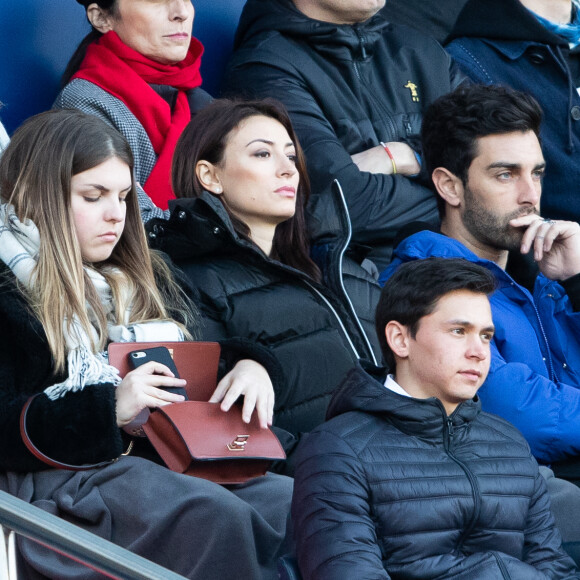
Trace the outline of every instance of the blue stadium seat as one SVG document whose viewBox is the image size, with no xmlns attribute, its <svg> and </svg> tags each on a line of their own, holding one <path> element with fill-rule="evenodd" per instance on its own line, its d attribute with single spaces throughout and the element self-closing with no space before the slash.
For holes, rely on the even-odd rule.
<svg viewBox="0 0 580 580">
<path fill-rule="evenodd" d="M 60 78 L 73 51 L 90 28 L 84 16 L 84 8 L 73 0 L 20 0 L 2 3 L 0 22 L 0 53 L 2 57 L 0 68 L 0 100 L 5 106 L 0 112 L 0 118 L 10 134 L 26 119 L 32 115 L 50 108 L 59 89 Z M 245 0 L 193 0 L 196 11 L 194 33 L 206 47 L 201 70 L 204 88 L 213 95 L 217 95 L 224 68 L 231 51 L 235 31 Z"/>
</svg>

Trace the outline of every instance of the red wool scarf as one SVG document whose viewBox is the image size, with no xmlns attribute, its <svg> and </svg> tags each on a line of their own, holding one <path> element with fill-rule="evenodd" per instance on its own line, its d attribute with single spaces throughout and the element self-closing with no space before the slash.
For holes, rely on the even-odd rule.
<svg viewBox="0 0 580 580">
<path fill-rule="evenodd" d="M 88 47 L 86 55 L 79 70 L 72 78 L 80 78 L 91 82 L 122 101 L 139 121 L 148 135 L 158 159 L 143 187 L 156 206 L 167 210 L 169 200 L 175 198 L 171 185 L 171 161 L 177 141 L 191 117 L 186 91 L 201 85 L 202 80 L 199 69 L 203 47 L 199 41 L 192 37 L 187 57 L 181 62 L 171 65 L 158 63 L 146 57 L 124 44 L 115 32 L 110 31 Z M 149 84 L 169 85 L 179 90 L 173 112 L 168 103 L 151 88 Z"/>
</svg>

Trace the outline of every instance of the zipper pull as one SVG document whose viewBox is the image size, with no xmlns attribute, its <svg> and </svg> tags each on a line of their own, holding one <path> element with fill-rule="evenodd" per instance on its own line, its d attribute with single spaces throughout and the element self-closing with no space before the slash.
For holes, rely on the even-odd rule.
<svg viewBox="0 0 580 580">
<path fill-rule="evenodd" d="M 447 421 L 448 434 L 451 438 L 454 434 L 454 427 L 451 419 L 448 416 Z"/>
<path fill-rule="evenodd" d="M 359 39 L 360 41 L 361 57 L 363 60 L 367 58 L 367 54 L 365 46 L 365 42 L 364 38 L 361 38 Z"/>
</svg>

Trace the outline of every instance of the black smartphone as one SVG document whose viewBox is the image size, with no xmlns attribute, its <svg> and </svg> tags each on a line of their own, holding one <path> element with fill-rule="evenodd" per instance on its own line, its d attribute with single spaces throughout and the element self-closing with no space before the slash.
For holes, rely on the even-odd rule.
<svg viewBox="0 0 580 580">
<path fill-rule="evenodd" d="M 172 371 L 176 378 L 180 378 L 177 368 L 169 350 L 167 347 L 161 346 L 131 351 L 129 354 L 129 360 L 131 365 L 134 369 L 147 363 L 153 361 L 163 364 Z M 185 388 L 181 387 L 159 387 L 169 392 L 182 395 L 187 399 L 187 394 Z"/>
</svg>

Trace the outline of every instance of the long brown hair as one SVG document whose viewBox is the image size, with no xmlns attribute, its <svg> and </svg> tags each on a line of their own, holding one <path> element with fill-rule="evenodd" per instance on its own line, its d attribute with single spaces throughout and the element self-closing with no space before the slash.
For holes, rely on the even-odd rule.
<svg viewBox="0 0 580 580">
<path fill-rule="evenodd" d="M 221 99 L 215 101 L 196 114 L 182 134 L 177 144 L 173 158 L 172 175 L 173 190 L 178 198 L 199 198 L 205 190 L 196 174 L 196 165 L 201 159 L 216 165 L 222 164 L 229 135 L 245 120 L 251 117 L 262 116 L 274 119 L 284 126 L 296 148 L 296 167 L 300 177 L 297 193 L 296 209 L 294 216 L 276 226 L 273 242 L 271 257 L 302 271 L 314 279 L 320 281 L 320 271 L 309 255 L 309 244 L 305 220 L 305 208 L 310 192 L 310 188 L 304 155 L 285 109 L 282 104 L 272 98 L 259 101 L 238 101 Z M 224 203 L 237 234 L 250 241 L 250 230 L 244 222 L 234 216 Z M 217 197 L 222 201 L 222 196 Z"/>
<path fill-rule="evenodd" d="M 127 142 L 121 134 L 99 118 L 73 110 L 57 110 L 39 114 L 27 120 L 15 134 L 0 160 L 0 194 L 2 201 L 12 204 L 19 221 L 31 220 L 39 230 L 40 248 L 31 288 L 23 290 L 33 310 L 43 324 L 58 371 L 64 368 L 67 352 L 62 321 L 72 321 L 75 316 L 89 338 L 92 325 L 87 312 L 87 303 L 96 315 L 99 340 L 93 347 L 95 352 L 104 348 L 107 338 L 106 316 L 96 291 L 85 271 L 72 217 L 71 204 L 71 179 L 75 175 L 97 166 L 115 156 L 133 169 L 133 155 Z M 129 322 L 169 319 L 165 302 L 155 283 L 155 274 L 166 278 L 170 294 L 179 301 L 179 293 L 163 261 L 150 253 L 140 215 L 134 180 L 132 176 L 132 188 L 126 199 L 127 207 L 124 231 L 108 261 L 90 265 L 106 278 L 112 289 L 117 321 L 120 325 L 129 307 Z M 187 324 L 189 306 L 184 300 L 176 306 Z M 123 303 L 121 288 L 128 285 L 131 304 Z"/>
</svg>

